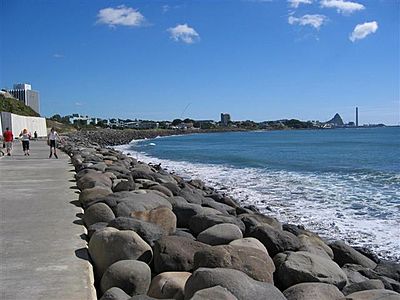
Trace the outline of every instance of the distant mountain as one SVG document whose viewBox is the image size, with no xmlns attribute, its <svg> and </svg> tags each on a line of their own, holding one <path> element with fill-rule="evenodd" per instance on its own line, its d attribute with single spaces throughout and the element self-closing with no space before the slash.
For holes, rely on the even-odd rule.
<svg viewBox="0 0 400 300">
<path fill-rule="evenodd" d="M 336 126 L 343 126 L 344 124 L 344 123 L 341 117 L 337 112 L 334 117 L 330 120 L 325 123 L 328 124 L 332 124 Z"/>
</svg>

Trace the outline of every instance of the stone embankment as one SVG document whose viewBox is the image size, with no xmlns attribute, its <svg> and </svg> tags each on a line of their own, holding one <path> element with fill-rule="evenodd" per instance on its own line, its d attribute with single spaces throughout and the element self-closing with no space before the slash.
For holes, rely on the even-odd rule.
<svg viewBox="0 0 400 300">
<path fill-rule="evenodd" d="M 364 249 L 355 249 L 340 241 L 328 244 L 316 234 L 296 225 L 282 224 L 274 218 L 261 214 L 253 207 L 242 207 L 232 198 L 218 192 L 195 179 L 189 181 L 165 171 L 160 166 L 142 163 L 129 156 L 103 146 L 107 144 L 127 143 L 129 138 L 111 137 L 112 132 L 107 130 L 107 134 L 77 135 L 69 137 L 63 145 L 63 150 L 70 155 L 76 171 L 76 183 L 81 192 L 79 198 L 81 204 L 85 211 L 83 220 L 88 230 L 88 249 L 94 268 L 99 298 L 104 300 L 147 299 L 240 299 L 286 299 L 290 300 L 329 299 L 400 299 L 400 267 L 398 263 L 381 260 Z"/>
</svg>

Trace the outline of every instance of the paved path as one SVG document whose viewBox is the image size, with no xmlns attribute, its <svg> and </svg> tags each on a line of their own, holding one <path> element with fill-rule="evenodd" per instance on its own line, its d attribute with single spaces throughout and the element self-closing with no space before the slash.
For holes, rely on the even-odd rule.
<svg viewBox="0 0 400 300">
<path fill-rule="evenodd" d="M 24 156 L 20 144 L 15 142 L 12 157 L 0 157 L 0 206 L 1 210 L 0 245 L 0 299 L 4 300 L 13 299 L 52 299 L 63 300 L 96 299 L 92 276 L 92 266 L 87 262 L 86 242 L 83 238 L 85 231 L 78 216 L 82 213 L 82 210 L 73 204 L 78 198 L 73 180 L 73 169 L 66 154 L 59 152 L 59 159 L 48 159 L 48 146 L 42 141 L 31 141 L 31 156 Z"/>
</svg>

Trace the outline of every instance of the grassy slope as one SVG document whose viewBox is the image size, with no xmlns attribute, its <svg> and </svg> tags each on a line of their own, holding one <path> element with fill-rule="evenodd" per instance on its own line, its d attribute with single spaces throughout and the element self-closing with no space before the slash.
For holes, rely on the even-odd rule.
<svg viewBox="0 0 400 300">
<path fill-rule="evenodd" d="M 27 106 L 22 102 L 14 98 L 6 98 L 4 97 L 5 96 L 0 94 L 0 111 L 6 112 L 10 112 L 15 114 L 27 116 L 41 116 L 37 113 L 31 108 Z"/>
</svg>

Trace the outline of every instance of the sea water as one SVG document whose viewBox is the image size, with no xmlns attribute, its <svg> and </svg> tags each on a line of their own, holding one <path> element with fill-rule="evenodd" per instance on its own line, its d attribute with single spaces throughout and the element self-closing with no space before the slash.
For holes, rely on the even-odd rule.
<svg viewBox="0 0 400 300">
<path fill-rule="evenodd" d="M 264 213 L 287 223 L 300 224 L 329 240 L 341 239 L 355 246 L 363 246 L 375 251 L 382 257 L 400 260 L 400 127 L 387 127 L 383 128 L 358 128 L 350 129 L 238 132 L 183 135 L 137 141 L 118 148 L 145 162 L 161 163 L 163 167 L 180 175 L 201 179 L 210 185 L 232 196 L 243 204 L 251 204 L 256 206 Z"/>
</svg>

